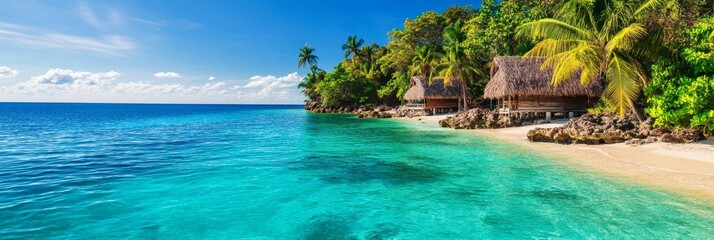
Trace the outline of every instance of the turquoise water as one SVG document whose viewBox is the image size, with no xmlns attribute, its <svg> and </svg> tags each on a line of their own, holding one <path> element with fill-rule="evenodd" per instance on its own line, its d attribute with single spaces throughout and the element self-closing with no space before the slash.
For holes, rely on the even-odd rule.
<svg viewBox="0 0 714 240">
<path fill-rule="evenodd" d="M 714 239 L 714 206 L 630 184 L 566 166 L 543 155 L 490 139 L 423 124 L 393 120 L 359 119 L 351 115 L 321 115 L 307 113 L 296 106 L 157 105 L 82 104 L 0 104 L 0 239 L 11 239 L 531 239 Z"/>
</svg>

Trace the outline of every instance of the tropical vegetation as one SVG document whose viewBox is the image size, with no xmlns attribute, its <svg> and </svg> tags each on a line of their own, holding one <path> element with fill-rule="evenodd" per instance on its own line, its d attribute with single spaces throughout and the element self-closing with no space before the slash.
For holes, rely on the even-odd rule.
<svg viewBox="0 0 714 240">
<path fill-rule="evenodd" d="M 662 126 L 704 126 L 706 130 L 710 132 L 714 131 L 714 18 L 709 18 L 701 21 L 692 28 L 682 34 L 689 42 L 678 54 L 678 60 L 672 59 L 662 59 L 652 66 L 652 81 L 645 90 L 649 105 L 646 112 L 656 119 L 656 124 Z"/>
<path fill-rule="evenodd" d="M 300 85 L 309 101 L 316 101 L 328 106 L 398 104 L 409 87 L 411 76 L 445 77 L 446 81 L 460 81 L 464 87 L 462 94 L 476 96 L 461 105 L 463 109 L 481 104 L 482 91 L 489 79 L 490 64 L 495 56 L 546 57 L 546 61 L 542 68 L 554 68 L 553 85 L 567 81 L 573 72 L 582 71 L 581 85 L 603 80 L 607 86 L 600 105 L 600 109 L 612 109 L 621 114 L 632 112 L 642 119 L 649 116 L 656 118 L 656 124 L 663 126 L 706 126 L 714 130 L 712 73 L 714 68 L 712 40 L 713 34 L 714 0 L 545 0 L 541 1 L 521 0 L 483 0 L 479 9 L 468 6 L 452 6 L 443 12 L 427 11 L 412 19 L 406 19 L 403 26 L 388 32 L 389 40 L 384 46 L 367 42 L 356 35 L 348 36 L 342 48 L 345 58 L 329 72 L 318 68 L 314 49 L 307 46 L 300 48 L 298 67 L 310 66 L 311 70 Z"/>
</svg>

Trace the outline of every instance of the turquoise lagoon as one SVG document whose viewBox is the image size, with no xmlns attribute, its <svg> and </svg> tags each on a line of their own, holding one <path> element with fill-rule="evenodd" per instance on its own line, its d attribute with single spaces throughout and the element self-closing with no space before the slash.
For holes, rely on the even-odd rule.
<svg viewBox="0 0 714 240">
<path fill-rule="evenodd" d="M 41 104 L 7 103 L 0 106 L 0 238 L 5 239 L 714 239 L 714 206 L 570 167 L 552 157 L 488 138 L 415 122 L 375 119 L 358 119 L 351 115 L 323 115 L 307 113 L 298 106 L 76 104 Z"/>
</svg>

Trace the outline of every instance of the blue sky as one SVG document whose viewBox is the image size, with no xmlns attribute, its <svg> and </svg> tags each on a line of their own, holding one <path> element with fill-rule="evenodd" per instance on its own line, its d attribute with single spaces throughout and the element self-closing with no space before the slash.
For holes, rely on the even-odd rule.
<svg viewBox="0 0 714 240">
<path fill-rule="evenodd" d="M 356 34 L 368 43 L 375 42 L 383 46 L 387 41 L 387 32 L 393 28 L 400 28 L 406 18 L 413 18 L 427 10 L 442 11 L 452 5 L 480 5 L 480 1 L 399 0 L 350 2 L 346 1 L 142 1 L 138 0 L 118 1 L 0 1 L 0 82 L 0 101 L 138 102 L 199 103 L 301 103 L 303 98 L 295 86 L 307 69 L 297 69 L 297 49 L 306 43 L 316 48 L 320 67 L 329 70 L 343 58 L 341 46 L 349 35 Z"/>
</svg>

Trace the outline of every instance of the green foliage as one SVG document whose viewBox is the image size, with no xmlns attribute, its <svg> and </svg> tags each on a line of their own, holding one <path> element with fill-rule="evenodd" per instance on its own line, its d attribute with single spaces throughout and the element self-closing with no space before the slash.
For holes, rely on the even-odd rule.
<svg viewBox="0 0 714 240">
<path fill-rule="evenodd" d="M 474 77 L 479 70 L 475 67 L 473 62 L 466 53 L 464 48 L 464 44 L 467 38 L 467 35 L 461 21 L 457 21 L 457 22 L 447 27 L 444 31 L 445 44 L 444 48 L 445 52 L 440 64 L 436 67 L 432 73 L 432 77 L 435 73 L 444 77 L 444 84 L 448 84 L 452 81 L 460 81 L 462 88 L 462 98 L 465 103 L 467 102 L 467 88 Z M 468 110 L 468 104 L 463 104 L 464 110 Z"/>
<path fill-rule="evenodd" d="M 353 59 L 359 57 L 360 49 L 364 42 L 364 40 L 362 39 L 357 40 L 357 35 L 352 35 L 354 36 L 349 36 L 346 43 L 342 46 L 342 50 L 345 52 L 344 57 L 346 59 L 352 55 Z"/>
<path fill-rule="evenodd" d="M 307 101 L 318 100 L 319 96 L 316 94 L 315 87 L 317 83 L 324 79 L 326 72 L 318 68 L 317 64 L 318 58 L 315 54 L 314 56 L 315 49 L 310 47 L 307 43 L 305 46 L 299 49 L 298 62 L 298 67 L 310 66 L 311 72 L 304 78 L 302 82 L 298 84 L 298 88 L 303 88 L 302 92 L 308 97 Z"/>
<path fill-rule="evenodd" d="M 677 127 L 686 126 L 704 126 L 709 132 L 714 131 L 714 64 L 714 36 L 710 35 L 714 27 L 711 18 L 703 21 L 684 33 L 689 39 L 688 47 L 683 49 L 680 54 L 684 62 L 679 62 L 672 60 L 661 60 L 652 66 L 652 81 L 645 91 L 650 105 L 646 112 L 656 119 L 655 124 L 661 126 L 673 126 Z"/>
<path fill-rule="evenodd" d="M 592 108 L 587 109 L 588 113 L 593 114 L 598 114 L 606 112 L 616 112 L 617 110 L 617 106 L 615 105 L 610 101 L 606 98 L 600 98 L 597 104 Z"/>
<path fill-rule="evenodd" d="M 355 35 L 349 37 L 342 47 L 346 58 L 329 73 L 318 68 L 314 49 L 307 46 L 300 48 L 298 67 L 310 66 L 311 71 L 299 85 L 309 100 L 332 106 L 367 104 L 398 104 L 409 88 L 411 76 L 446 76 L 448 80 L 460 79 L 473 96 L 481 96 L 488 81 L 492 57 L 525 55 L 550 57 L 545 66 L 555 66 L 554 83 L 568 79 L 571 73 L 585 69 L 580 82 L 587 83 L 599 76 L 608 80 L 607 95 L 592 111 L 611 111 L 615 108 L 622 112 L 635 101 L 645 87 L 649 114 L 657 118 L 657 124 L 664 126 L 713 126 L 711 98 L 714 66 L 713 47 L 711 39 L 714 35 L 714 19 L 702 17 L 714 15 L 713 0 L 483 0 L 480 10 L 468 6 L 452 6 L 442 13 L 427 11 L 413 19 L 406 19 L 402 27 L 390 31 L 387 45 L 368 44 Z"/>
<path fill-rule="evenodd" d="M 376 83 L 369 81 L 361 74 L 356 74 L 352 71 L 349 71 L 340 64 L 334 68 L 334 70 L 326 75 L 324 80 L 316 84 L 316 93 L 322 97 L 322 103 L 327 106 L 340 106 L 358 104 L 374 104 L 373 100 L 376 99 Z"/>
<path fill-rule="evenodd" d="M 466 22 L 464 27 L 467 32 L 467 38 L 464 44 L 465 52 L 474 62 L 474 64 L 481 72 L 472 86 L 476 95 L 481 95 L 483 90 L 489 78 L 489 71 L 492 60 L 495 56 L 508 56 L 521 55 L 530 49 L 533 45 L 532 39 L 516 36 L 516 28 L 522 24 L 531 21 L 547 16 L 547 9 L 554 9 L 554 4 L 546 1 L 510 0 L 502 1 L 498 3 L 494 0 L 486 0 L 482 2 L 482 7 L 477 13 L 475 17 Z"/>
<path fill-rule="evenodd" d="M 405 75 L 398 72 L 393 75 L 392 79 L 389 80 L 386 85 L 382 86 L 378 91 L 378 96 L 381 98 L 389 98 L 390 96 L 394 96 L 398 99 L 402 99 L 404 95 L 410 87 L 410 79 Z"/>
<path fill-rule="evenodd" d="M 597 0 L 587 1 L 571 0 L 564 3 L 554 18 L 545 18 L 523 24 L 519 28 L 519 35 L 529 36 L 539 42 L 523 56 L 530 57 L 548 57 L 542 68 L 552 68 L 554 73 L 551 81 L 555 85 L 571 79 L 572 75 L 581 72 L 581 84 L 587 84 L 604 76 L 607 81 L 604 96 L 617 106 L 620 116 L 632 108 L 641 90 L 641 86 L 647 82 L 647 75 L 638 56 L 661 45 L 660 38 L 648 38 L 648 29 L 643 23 L 647 13 L 662 5 L 663 0 Z"/>
<path fill-rule="evenodd" d="M 298 59 L 299 57 L 298 66 L 299 68 L 308 65 L 313 66 L 317 66 L 317 62 L 319 59 L 314 53 L 315 49 L 308 46 L 310 45 L 306 44 L 305 43 L 305 47 L 299 48 L 300 54 L 299 52 Z"/>
<path fill-rule="evenodd" d="M 695 75 L 703 74 L 714 73 L 714 34 L 714 18 L 709 18 L 696 25 L 695 27 L 687 31 L 690 41 L 691 39 L 690 45 L 683 50 L 681 54 L 685 61 L 690 64 L 693 68 Z"/>
</svg>

